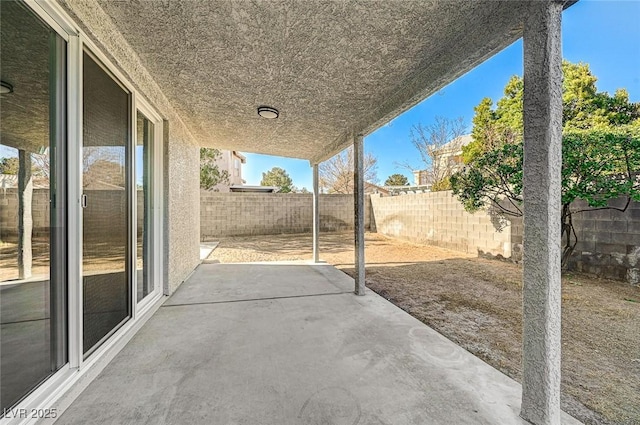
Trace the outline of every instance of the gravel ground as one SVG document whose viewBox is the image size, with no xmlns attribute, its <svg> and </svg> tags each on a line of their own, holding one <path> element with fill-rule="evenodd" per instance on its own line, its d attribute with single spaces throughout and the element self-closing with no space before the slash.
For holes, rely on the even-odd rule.
<svg viewBox="0 0 640 425">
<path fill-rule="evenodd" d="M 366 235 L 367 286 L 431 327 L 516 380 L 521 378 L 521 331 L 522 325 L 521 296 L 521 267 L 512 263 L 486 259 L 440 248 L 413 244 L 372 233 Z M 563 409 L 588 424 L 640 425 L 640 288 L 619 282 L 573 273 L 563 276 L 562 298 L 563 302 L 562 324 L 563 332 L 562 377 Z M 311 258 L 311 234 L 224 238 L 209 259 L 225 263 L 255 261 L 302 260 Z M 321 234 L 320 246 L 321 258 L 349 274 L 353 273 L 353 239 L 350 233 Z"/>
</svg>

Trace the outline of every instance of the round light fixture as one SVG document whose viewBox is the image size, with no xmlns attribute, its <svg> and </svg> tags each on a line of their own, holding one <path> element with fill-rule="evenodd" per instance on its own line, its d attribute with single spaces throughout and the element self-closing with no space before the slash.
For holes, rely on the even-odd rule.
<svg viewBox="0 0 640 425">
<path fill-rule="evenodd" d="M 257 110 L 259 116 L 269 119 L 274 119 L 278 118 L 279 114 L 278 110 L 272 107 L 264 106 L 259 106 Z"/>
<path fill-rule="evenodd" d="M 5 94 L 12 93 L 13 91 L 13 86 L 10 84 L 3 81 L 0 81 L 0 94 Z"/>
</svg>

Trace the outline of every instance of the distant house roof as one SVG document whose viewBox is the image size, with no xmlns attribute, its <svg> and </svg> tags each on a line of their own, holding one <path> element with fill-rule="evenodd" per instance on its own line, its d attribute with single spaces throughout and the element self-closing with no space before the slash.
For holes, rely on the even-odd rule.
<svg viewBox="0 0 640 425">
<path fill-rule="evenodd" d="M 396 186 L 388 186 L 390 196 L 423 193 L 430 192 L 431 187 L 430 183 L 426 185 L 418 185 Z"/>
<path fill-rule="evenodd" d="M 241 163 L 245 164 L 246 162 L 246 157 L 244 155 L 237 151 L 232 151 L 232 154 L 237 157 L 241 160 Z"/>
<path fill-rule="evenodd" d="M 384 187 L 368 182 L 364 183 L 365 188 L 365 192 L 366 194 L 379 193 L 385 195 L 389 194 L 389 190 L 388 190 Z"/>
<path fill-rule="evenodd" d="M 4 189 L 17 187 L 18 185 L 18 177 L 17 175 L 7 174 L 0 174 L 0 189 Z"/>
<path fill-rule="evenodd" d="M 11 174 L 0 174 L 0 189 L 18 188 L 18 176 Z M 47 178 L 34 176 L 32 179 L 32 184 L 34 189 L 43 189 L 49 187 L 49 182 Z"/>
<path fill-rule="evenodd" d="M 279 188 L 274 186 L 258 186 L 234 185 L 229 188 L 231 192 L 240 192 L 263 193 L 275 193 L 279 191 Z"/>
</svg>

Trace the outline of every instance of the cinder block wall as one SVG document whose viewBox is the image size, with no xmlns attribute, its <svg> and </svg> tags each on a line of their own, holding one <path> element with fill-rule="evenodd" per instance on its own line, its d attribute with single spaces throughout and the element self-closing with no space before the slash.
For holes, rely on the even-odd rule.
<svg viewBox="0 0 640 425">
<path fill-rule="evenodd" d="M 624 280 L 635 285 L 640 284 L 640 203 L 632 202 L 625 212 L 613 210 L 604 210 L 592 211 L 575 214 L 573 220 L 579 242 L 570 263 L 570 268 L 610 278 Z M 580 201 L 572 204 L 572 209 L 579 210 L 587 207 L 586 202 Z M 625 203 L 621 199 L 610 202 L 611 206 L 623 207 Z"/>
<path fill-rule="evenodd" d="M 90 190 L 86 192 L 90 201 L 87 208 L 84 212 L 84 237 L 93 242 L 98 241 L 124 245 L 125 241 L 121 240 L 126 228 L 126 223 L 123 219 L 126 208 L 125 192 L 121 190 Z M 18 237 L 18 193 L 16 188 L 0 190 L 0 241 L 17 243 Z M 32 204 L 32 217 L 33 223 L 32 234 L 34 238 L 49 237 L 50 214 L 49 189 L 43 188 L 33 189 Z M 138 212 L 142 211 L 144 199 L 143 193 L 140 189 L 137 194 L 137 204 Z M 143 228 L 143 215 L 139 214 L 137 221 L 137 230 L 140 235 Z"/>
<path fill-rule="evenodd" d="M 515 254 L 512 246 L 511 227 L 508 223 L 499 233 L 496 229 L 497 224 L 487 212 L 467 213 L 460 202 L 455 199 L 450 191 L 383 197 L 379 195 L 372 195 L 371 200 L 376 229 L 380 233 L 414 242 L 438 246 L 463 252 L 509 258 L 520 255 L 516 247 Z"/>
<path fill-rule="evenodd" d="M 481 255 L 501 256 L 517 262 L 522 260 L 523 226 L 522 218 L 511 218 L 505 228 L 499 233 L 496 218 L 483 211 L 472 214 L 467 213 L 450 191 L 390 197 L 371 196 L 373 219 L 378 232 L 403 239 Z M 640 203 L 631 202 L 626 211 L 606 210 L 591 211 L 575 214 L 573 220 L 579 242 L 569 263 L 569 269 L 588 272 L 604 277 L 621 280 L 636 285 L 640 284 Z M 572 204 L 573 211 L 588 208 L 584 200 Z M 623 207 L 626 201 L 620 200 L 610 201 L 611 206 Z"/>
<path fill-rule="evenodd" d="M 18 235 L 18 192 L 17 188 L 0 189 L 0 241 L 5 242 L 17 243 Z M 33 222 L 32 233 L 34 237 L 45 236 L 49 234 L 49 222 L 50 212 L 49 193 L 48 189 L 34 189 L 32 197 L 32 218 Z"/>
<path fill-rule="evenodd" d="M 201 207 L 200 227 L 202 241 L 212 240 L 227 236 L 237 236 L 311 232 L 313 223 L 312 210 L 312 194 L 227 193 L 201 191 L 200 197 Z M 319 202 L 321 231 L 340 231 L 353 229 L 354 211 L 353 195 L 328 194 L 320 196 Z M 365 227 L 370 229 L 370 200 L 368 195 L 365 200 Z"/>
</svg>

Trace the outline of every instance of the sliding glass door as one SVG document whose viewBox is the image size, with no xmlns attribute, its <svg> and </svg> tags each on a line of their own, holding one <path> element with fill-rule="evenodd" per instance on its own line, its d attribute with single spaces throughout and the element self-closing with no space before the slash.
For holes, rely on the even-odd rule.
<svg viewBox="0 0 640 425">
<path fill-rule="evenodd" d="M 86 356 L 131 316 L 131 298 L 132 278 L 130 274 L 133 253 L 130 248 L 131 193 L 130 188 L 131 153 L 130 148 L 130 93 L 119 84 L 92 55 L 85 52 L 83 59 L 83 145 L 82 149 L 83 171 L 82 179 L 83 185 L 82 205 L 83 209 L 83 351 Z"/>
<path fill-rule="evenodd" d="M 136 266 L 137 302 L 141 301 L 153 292 L 154 286 L 151 257 L 153 252 L 152 241 L 153 217 L 153 209 L 152 200 L 153 194 L 151 178 L 153 174 L 152 153 L 155 127 L 153 122 L 137 109 L 136 116 L 136 143 L 135 154 L 137 215 L 136 220 Z"/>
<path fill-rule="evenodd" d="M 67 347 L 66 208 L 66 136 L 65 132 L 66 88 L 66 42 L 19 1 L 0 1 L 0 50 L 2 59 L 0 63 L 0 284 L 0 416 L 67 362 Z"/>
<path fill-rule="evenodd" d="M 123 81 L 127 81 L 84 35 L 76 37 L 80 29 L 56 21 L 56 14 L 38 2 L 0 0 L 0 280 L 0 418 L 47 399 L 56 386 L 75 374 L 75 368 L 83 369 L 87 356 L 98 356 L 117 338 L 108 339 L 120 330 L 124 332 L 160 298 L 161 274 L 159 258 L 162 254 L 162 119 L 148 103 Z"/>
</svg>

